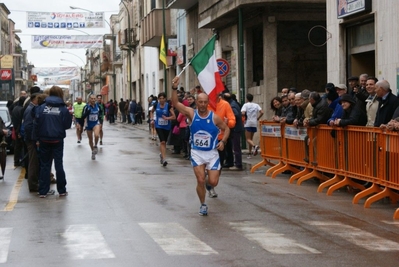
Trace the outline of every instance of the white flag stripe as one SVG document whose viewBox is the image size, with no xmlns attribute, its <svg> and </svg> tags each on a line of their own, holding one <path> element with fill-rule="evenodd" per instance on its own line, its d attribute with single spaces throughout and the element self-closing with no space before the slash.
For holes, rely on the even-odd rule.
<svg viewBox="0 0 399 267">
<path fill-rule="evenodd" d="M 154 240 L 168 255 L 204 255 L 219 254 L 209 246 L 197 238 L 187 230 L 183 227 L 177 223 L 138 223 Z"/>
<path fill-rule="evenodd" d="M 246 221 L 244 222 L 230 222 L 230 226 L 237 231 L 243 234 L 248 239 L 257 243 L 266 250 L 272 253 L 277 254 L 306 254 L 311 253 L 316 254 L 321 252 L 315 249 L 302 244 L 298 243 L 294 240 L 284 237 L 284 234 L 276 233 L 257 222 L 252 222 Z"/>
<path fill-rule="evenodd" d="M 6 263 L 7 261 L 9 249 L 9 247 L 11 240 L 12 233 L 13 229 L 11 228 L 0 228 L 0 263 Z"/>
<path fill-rule="evenodd" d="M 114 254 L 107 244 L 103 236 L 100 232 L 95 225 L 70 225 L 67 229 L 62 235 L 66 239 L 66 244 L 65 246 L 69 251 L 71 258 L 76 259 L 94 259 L 115 258 Z"/>
<path fill-rule="evenodd" d="M 322 221 L 324 222 L 316 221 L 309 221 L 308 224 L 316 226 L 322 230 L 330 234 L 338 236 L 356 245 L 364 248 L 371 251 L 399 251 L 399 243 L 389 240 L 380 237 L 352 226 L 347 225 L 337 222 L 332 221 L 330 222 Z"/>
<path fill-rule="evenodd" d="M 215 53 L 214 51 L 213 54 L 210 59 L 209 57 L 208 63 L 204 69 L 198 74 L 198 79 L 206 94 L 210 94 L 212 90 L 216 87 L 216 82 L 214 78 L 215 76 L 215 72 L 219 71 L 217 64 Z"/>
</svg>

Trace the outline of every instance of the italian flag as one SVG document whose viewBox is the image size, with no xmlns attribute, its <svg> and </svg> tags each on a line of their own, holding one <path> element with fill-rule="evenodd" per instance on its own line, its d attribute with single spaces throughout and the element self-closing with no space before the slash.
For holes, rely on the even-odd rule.
<svg viewBox="0 0 399 267">
<path fill-rule="evenodd" d="M 218 95 L 218 94 L 224 90 L 224 86 L 221 80 L 215 54 L 215 42 L 216 36 L 214 35 L 202 49 L 195 55 L 191 61 L 191 64 L 194 70 L 198 77 L 200 83 L 205 92 L 209 97 L 209 103 L 215 111 Z"/>
</svg>

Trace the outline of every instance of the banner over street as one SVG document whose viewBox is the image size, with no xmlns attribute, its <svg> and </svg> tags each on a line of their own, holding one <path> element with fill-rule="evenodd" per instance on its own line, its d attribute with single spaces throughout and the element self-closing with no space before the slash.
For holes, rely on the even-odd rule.
<svg viewBox="0 0 399 267">
<path fill-rule="evenodd" d="M 53 29 L 60 29 L 83 28 L 104 28 L 104 12 L 96 12 L 92 13 L 86 12 L 27 12 L 27 28 Z"/>
<path fill-rule="evenodd" d="M 52 49 L 54 48 L 59 49 L 80 49 L 95 48 L 99 48 L 103 46 L 103 35 L 33 35 L 31 39 L 31 49 Z"/>
</svg>

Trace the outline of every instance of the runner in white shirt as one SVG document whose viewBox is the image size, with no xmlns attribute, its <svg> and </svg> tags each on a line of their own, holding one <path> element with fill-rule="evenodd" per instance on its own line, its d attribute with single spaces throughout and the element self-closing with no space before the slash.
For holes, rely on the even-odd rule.
<svg viewBox="0 0 399 267">
<path fill-rule="evenodd" d="M 259 146 L 254 144 L 253 139 L 255 132 L 257 132 L 258 120 L 263 116 L 264 112 L 263 112 L 261 107 L 257 104 L 252 102 L 253 100 L 253 95 L 248 93 L 246 97 L 247 102 L 241 107 L 242 116 L 245 116 L 245 120 L 244 124 L 246 140 L 249 146 L 249 150 L 250 154 L 249 154 L 248 158 L 250 158 L 252 153 L 255 157 L 257 155 L 259 148 Z"/>
</svg>

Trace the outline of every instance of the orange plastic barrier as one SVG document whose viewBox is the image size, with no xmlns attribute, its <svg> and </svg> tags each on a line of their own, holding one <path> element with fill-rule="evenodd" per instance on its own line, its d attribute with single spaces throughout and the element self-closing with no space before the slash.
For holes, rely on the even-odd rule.
<svg viewBox="0 0 399 267">
<path fill-rule="evenodd" d="M 263 161 L 256 165 L 258 169 L 271 159 L 277 159 L 280 163 L 267 170 L 266 175 L 272 173 L 272 178 L 283 171 L 288 170 L 295 172 L 289 179 L 290 184 L 296 180 L 300 184 L 310 178 L 315 177 L 323 181 L 318 188 L 318 192 L 322 192 L 324 188 L 328 188 L 327 194 L 331 195 L 334 191 L 345 186 L 350 186 L 361 190 L 353 199 L 353 203 L 358 203 L 360 199 L 367 197 L 364 207 L 368 208 L 374 202 L 386 197 L 390 198 L 392 203 L 396 204 L 399 199 L 399 163 L 399 136 L 397 132 L 384 131 L 378 128 L 369 127 L 351 126 L 344 128 L 333 128 L 326 125 L 321 125 L 317 127 L 303 128 L 298 129 L 289 125 L 281 125 L 281 136 L 261 135 Z M 308 162 L 303 159 L 306 157 L 304 136 L 308 135 Z M 262 124 L 277 127 L 275 123 L 262 122 Z M 399 219 L 399 208 L 394 214 L 394 219 Z M 371 186 L 364 188 L 366 183 Z M 254 166 L 250 172 L 254 171 Z M 298 166 L 302 168 L 300 172 Z"/>
<path fill-rule="evenodd" d="M 272 166 L 279 166 L 282 164 L 281 159 L 282 159 L 281 136 L 281 127 L 279 123 L 272 122 L 268 121 L 260 121 L 259 125 L 260 137 L 260 146 L 262 161 L 254 165 L 251 169 L 251 173 L 255 172 L 259 168 L 266 165 Z M 277 160 L 278 164 L 271 162 L 271 160 Z"/>
</svg>

